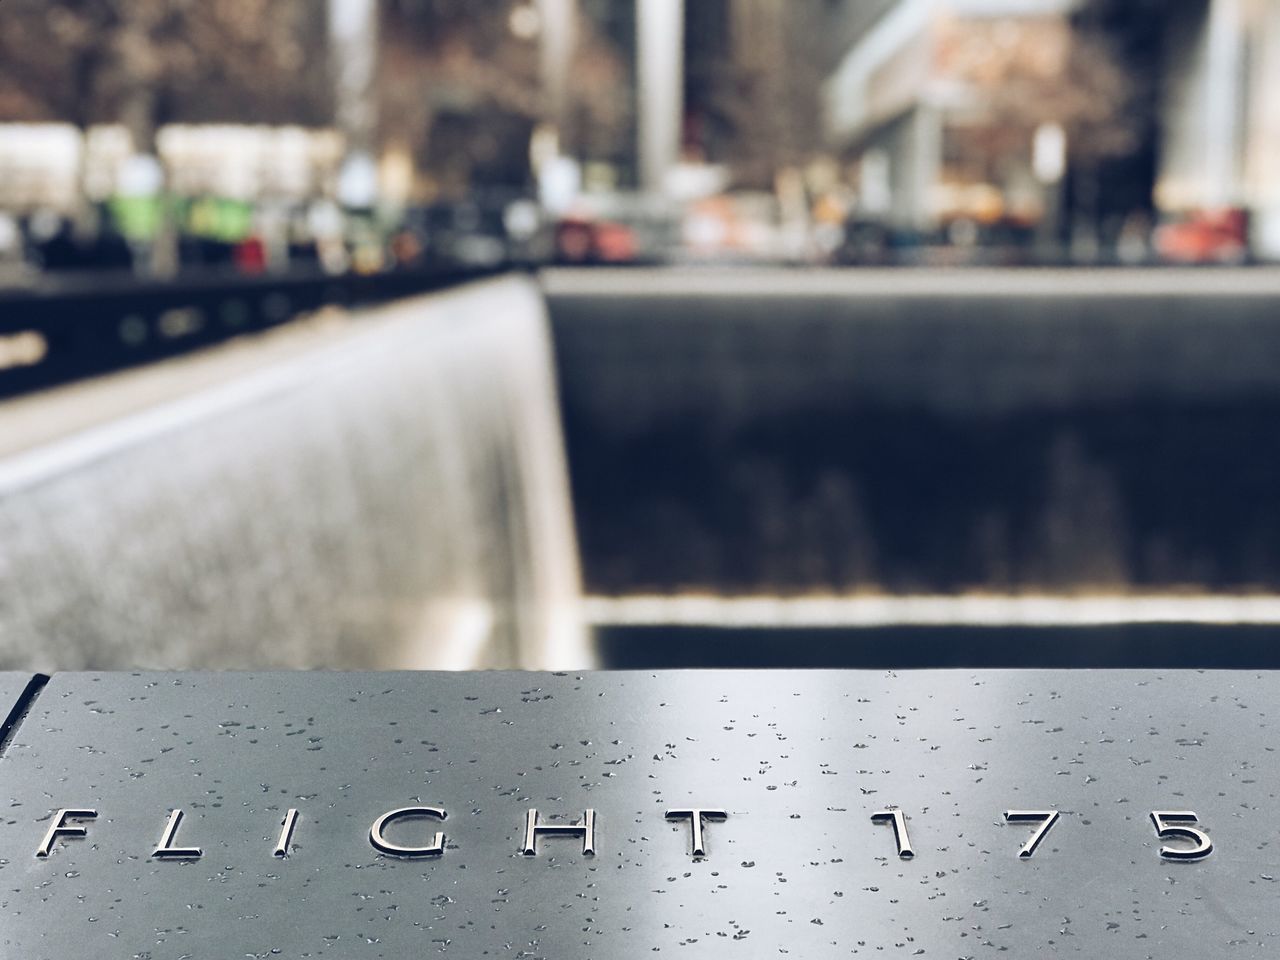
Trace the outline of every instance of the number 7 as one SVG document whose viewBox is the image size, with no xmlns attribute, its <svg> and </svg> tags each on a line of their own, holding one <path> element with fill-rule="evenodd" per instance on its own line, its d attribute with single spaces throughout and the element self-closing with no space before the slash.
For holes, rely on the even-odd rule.
<svg viewBox="0 0 1280 960">
<path fill-rule="evenodd" d="M 1038 846 L 1059 818 L 1059 812 L 1055 810 L 1041 811 L 1017 810 L 1008 810 L 1004 815 L 1007 822 L 1040 822 L 1040 826 L 1019 852 L 1019 857 L 1023 859 L 1029 859 L 1034 853 Z"/>
</svg>

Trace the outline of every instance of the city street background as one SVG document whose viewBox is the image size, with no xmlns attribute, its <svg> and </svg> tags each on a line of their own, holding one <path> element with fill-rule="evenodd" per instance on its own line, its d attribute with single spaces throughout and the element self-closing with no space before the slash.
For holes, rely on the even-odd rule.
<svg viewBox="0 0 1280 960">
<path fill-rule="evenodd" d="M 770 262 L 803 264 L 1062 264 L 1242 263 L 1280 259 L 1280 8 L 1271 0 L 803 0 L 271 0 L 5 0 L 0 29 L 0 268 L 12 283 L 39 271 L 128 270 L 145 277 L 189 270 L 366 272 L 441 263 Z"/>
<path fill-rule="evenodd" d="M 18 667 L 875 665 L 1276 666 L 1280 616 L 1280 0 L 0 0 L 0 666 Z"/>
</svg>

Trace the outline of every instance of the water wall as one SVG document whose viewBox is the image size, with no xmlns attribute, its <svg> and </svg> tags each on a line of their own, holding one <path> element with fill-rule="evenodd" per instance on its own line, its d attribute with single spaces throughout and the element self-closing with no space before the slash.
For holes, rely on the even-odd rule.
<svg viewBox="0 0 1280 960">
<path fill-rule="evenodd" d="M 361 668 L 573 665 L 588 659 L 576 618 L 578 572 L 545 317 L 539 293 L 528 281 L 508 278 L 366 311 L 332 324 L 301 324 L 261 338 L 12 403 L 0 411 L 0 666 L 11 669 L 289 667 Z M 72 426 L 56 427 L 61 410 Z"/>
</svg>

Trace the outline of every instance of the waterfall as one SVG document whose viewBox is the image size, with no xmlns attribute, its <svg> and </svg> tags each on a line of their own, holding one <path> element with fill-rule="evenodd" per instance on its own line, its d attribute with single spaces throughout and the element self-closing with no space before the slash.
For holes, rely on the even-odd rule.
<svg viewBox="0 0 1280 960">
<path fill-rule="evenodd" d="M 498 666 L 581 666 L 590 660 L 577 621 L 578 567 L 544 309 L 532 283 L 509 278 L 368 311 L 339 324 L 305 323 L 190 358 L 71 388 L 74 410 L 126 411 L 0 458 L 0 666 L 7 668 L 239 667 L 408 668 Z M 22 418 L 49 417 L 54 400 L 36 397 L 0 412 L 0 436 L 23 434 Z"/>
</svg>

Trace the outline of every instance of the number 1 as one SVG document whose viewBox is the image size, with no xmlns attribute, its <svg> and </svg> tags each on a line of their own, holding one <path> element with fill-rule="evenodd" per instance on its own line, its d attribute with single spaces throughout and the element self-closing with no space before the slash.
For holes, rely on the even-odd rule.
<svg viewBox="0 0 1280 960">
<path fill-rule="evenodd" d="M 910 859 L 914 857 L 914 851 L 910 843 L 906 825 L 905 815 L 901 809 L 891 809 L 872 814 L 871 818 L 873 822 L 892 822 L 898 851 L 898 856 L 902 859 Z"/>
</svg>

